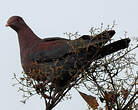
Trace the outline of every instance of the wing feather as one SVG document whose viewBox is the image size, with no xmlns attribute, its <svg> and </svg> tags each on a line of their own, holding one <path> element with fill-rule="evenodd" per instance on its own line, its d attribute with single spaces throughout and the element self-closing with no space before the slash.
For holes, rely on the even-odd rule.
<svg viewBox="0 0 138 110">
<path fill-rule="evenodd" d="M 42 44 L 39 46 L 40 48 L 37 52 L 32 53 L 30 56 L 33 61 L 36 61 L 40 63 L 48 62 L 52 61 L 56 59 L 62 59 L 66 56 L 70 55 L 71 54 L 75 54 L 77 49 L 77 52 L 80 54 L 82 54 L 81 52 L 83 52 L 81 51 L 86 52 L 88 51 L 84 51 L 90 47 L 93 47 L 94 49 L 103 47 L 110 39 L 110 38 L 116 33 L 112 30 L 108 31 L 105 31 L 99 34 L 91 39 L 91 36 L 85 35 L 81 36 L 79 39 L 73 40 L 66 39 L 57 37 L 53 38 L 47 38 L 42 40 Z M 89 54 L 91 55 L 94 53 Z M 97 45 L 98 43 L 99 47 Z M 44 48 L 45 46 L 47 48 Z M 43 48 L 41 48 L 42 46 Z M 82 55 L 78 55 L 80 56 Z M 83 54 L 84 55 L 84 52 Z"/>
</svg>

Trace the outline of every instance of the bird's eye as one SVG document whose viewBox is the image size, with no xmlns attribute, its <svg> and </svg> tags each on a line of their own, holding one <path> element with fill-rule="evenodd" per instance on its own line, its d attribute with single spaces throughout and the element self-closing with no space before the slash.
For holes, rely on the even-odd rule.
<svg viewBox="0 0 138 110">
<path fill-rule="evenodd" d="M 20 18 L 18 18 L 15 20 L 19 22 L 20 20 Z"/>
</svg>

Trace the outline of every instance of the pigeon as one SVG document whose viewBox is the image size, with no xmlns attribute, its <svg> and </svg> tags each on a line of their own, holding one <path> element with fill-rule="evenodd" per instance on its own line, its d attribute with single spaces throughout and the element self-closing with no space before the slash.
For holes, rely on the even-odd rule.
<svg viewBox="0 0 138 110">
<path fill-rule="evenodd" d="M 112 38 L 116 31 L 112 30 L 106 30 L 94 36 L 86 35 L 80 36 L 80 38 L 77 38 L 73 40 L 57 37 L 48 38 L 42 39 L 35 34 L 31 29 L 25 22 L 22 17 L 18 16 L 13 16 L 8 19 L 6 26 L 10 27 L 17 32 L 19 43 L 20 48 L 21 64 L 25 73 L 26 74 L 30 77 L 37 81 L 44 81 L 48 83 L 52 83 L 53 84 L 55 88 L 61 88 L 65 86 L 75 80 L 81 73 L 86 71 L 90 66 L 93 61 L 104 57 L 105 56 L 115 52 L 121 49 L 124 49 L 128 47 L 130 40 L 129 38 L 122 39 L 113 43 L 105 45 Z"/>
</svg>

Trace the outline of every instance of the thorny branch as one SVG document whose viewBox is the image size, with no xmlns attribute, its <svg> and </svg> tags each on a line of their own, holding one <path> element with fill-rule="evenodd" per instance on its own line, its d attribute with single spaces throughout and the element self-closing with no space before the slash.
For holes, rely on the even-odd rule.
<svg viewBox="0 0 138 110">
<path fill-rule="evenodd" d="M 96 95 L 102 103 L 104 103 L 107 110 L 112 110 L 110 109 L 119 110 L 126 110 L 126 109 L 135 107 L 135 101 L 137 100 L 138 96 L 137 97 L 138 92 L 137 88 L 138 84 L 138 74 L 137 70 L 135 70 L 134 66 L 138 66 L 138 62 L 137 64 L 135 57 L 135 54 L 133 54 L 133 51 L 138 48 L 138 44 L 136 46 L 117 52 L 98 60 L 97 60 L 95 56 L 95 59 L 89 68 L 89 69 L 84 72 L 83 72 L 78 76 L 77 77 L 75 81 L 69 83 L 66 87 L 61 90 L 57 92 L 53 87 L 52 89 L 52 84 L 50 83 L 40 81 L 36 81 L 31 78 L 23 73 L 21 78 L 17 78 L 16 74 L 14 74 L 14 78 L 17 82 L 18 83 L 13 85 L 19 85 L 19 91 L 22 91 L 24 95 L 26 93 L 24 96 L 25 99 L 21 102 L 25 103 L 27 99 L 28 99 L 34 95 L 38 94 L 39 95 L 45 100 L 46 110 L 52 110 L 64 97 L 68 97 L 66 95 L 72 87 L 75 87 L 77 90 L 82 87 L 82 86 L 87 88 L 87 90 Z M 101 27 L 97 29 L 91 28 L 90 32 L 93 37 L 95 34 L 94 32 L 96 31 L 100 33 L 103 29 L 103 23 Z M 78 33 L 73 34 L 69 33 L 64 33 L 70 37 L 70 38 L 74 36 L 76 38 L 79 36 Z M 114 27 L 114 26 L 110 28 L 108 26 L 107 30 L 108 30 Z"/>
<path fill-rule="evenodd" d="M 136 110 L 136 101 L 138 101 L 138 73 L 136 69 L 137 65 L 138 67 L 138 62 L 136 61 L 134 52 L 133 51 L 138 47 L 136 44 L 133 48 L 129 48 L 125 50 L 122 50 L 118 52 L 108 56 L 103 59 L 98 60 L 94 62 L 89 70 L 91 73 L 90 75 L 89 73 L 86 79 L 85 78 L 83 84 L 85 88 L 93 94 L 97 95 L 97 96 L 101 102 L 105 104 L 105 108 L 108 110 L 114 109 L 115 110 L 121 110 L 134 109 Z"/>
</svg>

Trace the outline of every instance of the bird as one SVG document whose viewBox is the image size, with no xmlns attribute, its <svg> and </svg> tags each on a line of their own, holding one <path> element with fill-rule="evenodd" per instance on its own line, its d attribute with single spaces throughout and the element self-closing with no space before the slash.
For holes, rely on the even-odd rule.
<svg viewBox="0 0 138 110">
<path fill-rule="evenodd" d="M 37 36 L 32 30 L 25 22 L 22 17 L 18 16 L 13 16 L 8 19 L 6 26 L 8 26 L 12 28 L 17 34 L 19 43 L 21 60 L 21 64 L 24 71 L 28 76 L 37 81 L 44 81 L 48 83 L 52 83 L 55 89 L 56 88 L 61 88 L 67 85 L 76 79 L 80 74 L 88 69 L 93 61 L 104 57 L 105 56 L 115 52 L 119 50 L 127 48 L 131 39 L 127 38 L 115 42 L 110 44 L 104 45 L 112 38 L 116 31 L 112 30 L 106 30 L 94 36 L 87 35 L 83 35 L 73 40 L 64 38 L 58 37 L 47 38 L 43 39 Z"/>
</svg>

